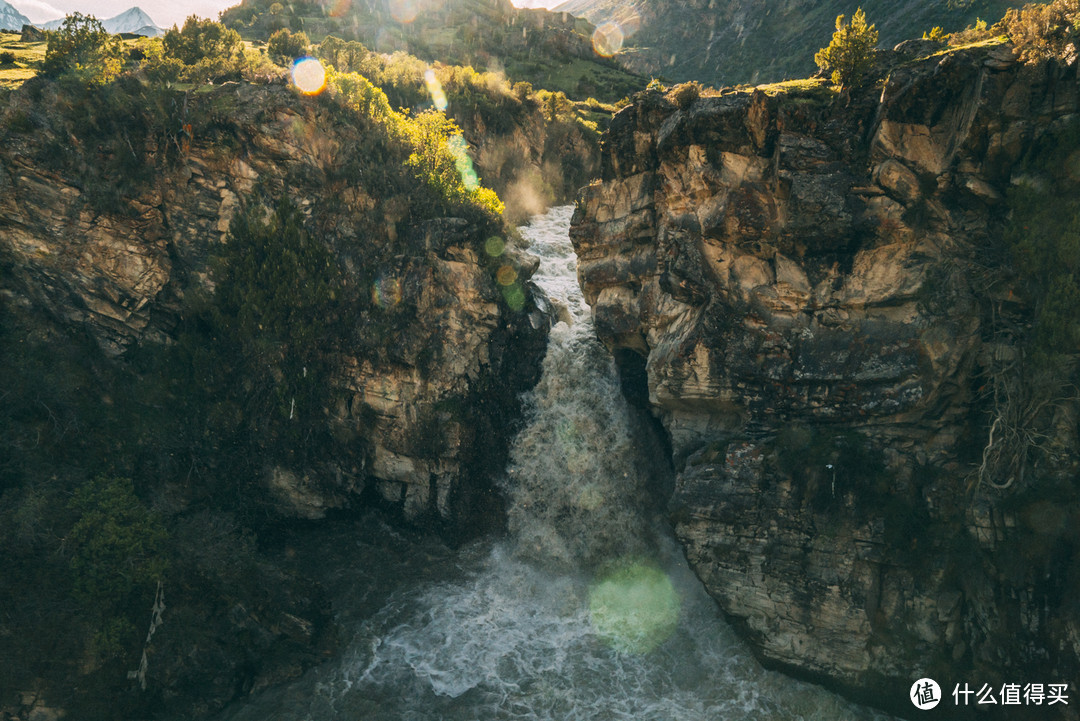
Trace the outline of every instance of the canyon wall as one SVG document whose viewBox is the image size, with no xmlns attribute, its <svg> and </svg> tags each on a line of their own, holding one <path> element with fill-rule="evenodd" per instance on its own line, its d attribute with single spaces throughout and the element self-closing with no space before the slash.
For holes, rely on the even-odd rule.
<svg viewBox="0 0 1080 721">
<path fill-rule="evenodd" d="M 1080 99 L 1075 63 L 1019 63 L 1009 44 L 950 50 L 915 41 L 897 49 L 884 85 L 836 97 L 809 85 L 699 97 L 693 88 L 644 92 L 616 116 L 604 141 L 602 180 L 582 191 L 571 233 L 579 258 L 579 278 L 604 343 L 612 350 L 625 380 L 667 430 L 678 477 L 669 512 L 691 565 L 764 662 L 908 714 L 910 685 L 921 676 L 934 677 L 949 694 L 955 684 L 1071 683 L 1080 668 L 1080 614 L 1076 605 L 1077 431 L 1073 392 L 1021 365 L 1034 311 L 1004 237 L 1016 190 L 1062 183 L 1033 165 L 1036 149 L 1074 122 Z M 1018 415 L 1012 393 L 1041 399 L 1038 411 Z M 1002 452 L 1006 426 L 1028 439 Z M 1074 709 L 1060 705 L 1038 711 L 1075 719 Z M 1012 708 L 1008 719 L 1036 711 Z M 1063 144 L 1053 155 L 1076 153 Z"/>
<path fill-rule="evenodd" d="M 66 712 L 85 718 L 145 717 L 165 711 L 191 718 L 212 713 L 233 699 L 291 678 L 333 653 L 338 641 L 317 569 L 297 568 L 284 544 L 318 518 L 377 506 L 413 526 L 454 538 L 472 537 L 502 524 L 502 501 L 492 485 L 517 426 L 520 393 L 537 381 L 549 322 L 529 278 L 537 265 L 502 219 L 472 202 L 449 198 L 410 165 L 410 150 L 382 123 L 326 95 L 306 98 L 281 82 L 157 88 L 127 76 L 106 87 L 37 80 L 4 97 L 0 112 L 0 522 L 3 661 L 0 717 L 53 718 Z M 146 638 L 156 589 L 165 605 L 151 644 Z"/>
<path fill-rule="evenodd" d="M 135 347 L 173 343 L 191 297 L 213 293 L 216 276 L 212 265 L 228 241 L 229 224 L 245 205 L 291 198 L 355 287 L 361 308 L 340 344 L 324 349 L 330 361 L 332 391 L 320 421 L 340 440 L 341 455 L 293 465 L 268 455 L 260 480 L 275 508 L 285 515 L 313 519 L 356 502 L 366 489 L 400 508 L 410 521 L 428 517 L 447 524 L 470 523 L 485 490 L 476 485 L 497 460 L 512 423 L 515 395 L 534 378 L 547 324 L 526 281 L 534 265 L 510 243 L 497 259 L 485 253 L 485 241 L 504 230 L 480 219 L 438 217 L 379 163 L 364 126 L 343 121 L 331 102 L 305 100 L 282 85 L 259 86 L 227 84 L 203 96 L 221 114 L 206 136 L 186 139 L 181 159 L 106 208 L 91 195 L 99 189 L 79 177 L 78 163 L 94 163 L 92 142 L 49 133 L 11 134 L 0 159 L 0 242 L 8 268 L 4 282 L 7 304 L 49 317 L 71 335 L 90 337 L 103 355 L 121 364 Z M 509 305 L 494 275 L 505 264 L 515 276 L 520 297 Z M 41 162 L 42 147 L 73 142 L 70 158 L 53 167 Z M 17 98 L 7 112 L 32 116 L 64 98 L 47 98 L 38 105 Z"/>
</svg>

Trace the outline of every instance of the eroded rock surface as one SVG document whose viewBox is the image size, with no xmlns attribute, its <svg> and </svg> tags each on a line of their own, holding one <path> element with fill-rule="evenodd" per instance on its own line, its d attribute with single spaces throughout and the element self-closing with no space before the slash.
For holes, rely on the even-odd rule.
<svg viewBox="0 0 1080 721">
<path fill-rule="evenodd" d="M 199 99 L 221 115 L 211 136 L 183 139 L 182 158 L 162 166 L 152 181 L 121 196 L 111 208 L 96 199 L 77 163 L 94 148 L 75 145 L 69 158 L 52 169 L 42 159 L 44 145 L 76 141 L 41 132 L 15 136 L 0 155 L 0 248 L 11 271 L 3 285 L 12 306 L 45 313 L 72 334 L 89 336 L 105 355 L 121 363 L 134 348 L 172 343 L 188 297 L 214 292 L 213 259 L 226 244 L 231 220 L 248 203 L 292 198 L 301 208 L 313 233 L 331 250 L 358 292 L 375 299 L 331 353 L 333 397 L 324 412 L 329 432 L 343 441 L 339 456 L 294 464 L 267 459 L 260 481 L 281 514 L 314 520 L 332 509 L 355 505 L 365 491 L 397 505 L 409 520 L 431 519 L 457 529 L 490 515 L 494 503 L 482 478 L 499 464 L 513 422 L 517 393 L 535 380 L 546 329 L 527 284 L 531 262 L 511 251 L 494 261 L 482 251 L 491 228 L 467 218 L 437 218 L 374 157 L 362 123 L 341 121 L 343 111 L 330 101 L 304 100 L 285 87 L 227 84 L 189 100 L 182 91 L 172 100 L 185 111 Z M 515 267 L 524 300 L 511 309 L 493 275 L 505 264 Z M 13 96 L 8 113 L 45 113 L 57 90 L 46 85 L 39 105 L 26 94 Z M 162 159 L 182 143 L 170 137 L 147 152 Z"/>
<path fill-rule="evenodd" d="M 978 269 L 992 266 L 1010 184 L 1021 182 L 1020 160 L 1038 138 L 1079 110 L 1076 66 L 1017 64 L 1009 45 L 929 56 L 894 68 L 882 92 L 824 102 L 811 96 L 732 92 L 689 102 L 647 91 L 617 115 L 605 139 L 603 180 L 583 191 L 572 229 L 582 285 L 599 333 L 632 383 L 647 384 L 649 407 L 667 429 L 679 474 L 670 509 L 693 569 L 764 660 L 888 707 L 909 711 L 907 689 L 919 677 L 997 684 L 1045 677 L 1068 683 L 1077 678 L 1080 614 L 1067 596 L 1071 536 L 1059 525 L 1047 531 L 1040 483 L 1075 477 L 1077 438 L 1069 402 L 1047 421 L 1059 452 L 1023 482 L 1001 491 L 972 479 L 989 431 L 985 386 L 992 359 L 1015 351 L 994 334 L 992 312 L 1024 312 L 1005 283 L 991 302 Z M 1059 520 L 1074 516 L 1076 505 L 1066 505 Z M 1053 711 L 1072 719 L 1076 713 L 1059 705 Z"/>
</svg>

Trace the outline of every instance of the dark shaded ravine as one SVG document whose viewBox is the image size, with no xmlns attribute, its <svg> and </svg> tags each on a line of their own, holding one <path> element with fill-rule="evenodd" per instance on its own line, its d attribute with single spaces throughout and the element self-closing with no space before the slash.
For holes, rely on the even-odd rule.
<svg viewBox="0 0 1080 721">
<path fill-rule="evenodd" d="M 252 719 L 536 719 L 821 720 L 887 718 L 820 689 L 762 669 L 734 634 L 689 568 L 660 513 L 653 488 L 660 484 L 649 447 L 623 397 L 613 363 L 594 335 L 589 310 L 577 288 L 576 261 L 567 236 L 571 207 L 554 209 L 522 230 L 543 262 L 534 279 L 554 304 L 559 321 L 552 330 L 541 382 L 528 397 L 526 425 L 515 440 L 503 485 L 510 502 L 508 534 L 455 550 L 397 534 L 372 516 L 356 522 L 355 548 L 335 548 L 331 556 L 344 564 L 333 572 L 332 593 L 346 651 L 294 682 L 257 693 L 219 716 L 222 721 Z M 300 552 L 316 557 L 321 550 L 310 547 Z"/>
</svg>

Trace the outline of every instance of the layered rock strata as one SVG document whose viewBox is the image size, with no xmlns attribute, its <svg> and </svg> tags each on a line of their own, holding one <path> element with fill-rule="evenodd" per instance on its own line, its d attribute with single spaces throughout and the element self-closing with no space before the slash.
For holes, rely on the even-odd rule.
<svg viewBox="0 0 1080 721">
<path fill-rule="evenodd" d="M 1019 482 L 978 476 L 995 410 L 985 399 L 989 376 L 1002 357 L 1017 357 L 1016 339 L 999 332 L 1002 313 L 1025 317 L 999 250 L 1009 187 L 1026 181 L 1020 163 L 1039 139 L 1080 110 L 1076 65 L 1017 63 L 1010 45 L 901 57 L 882 88 L 829 100 L 817 94 L 728 92 L 713 97 L 645 92 L 616 116 L 604 141 L 603 179 L 582 192 L 571 233 L 579 258 L 579 277 L 602 340 L 614 353 L 628 385 L 648 388 L 647 403 L 670 437 L 678 478 L 671 504 L 672 518 L 693 569 L 764 661 L 908 713 L 911 682 L 928 675 L 943 684 L 1074 683 L 1080 666 L 1080 614 L 1069 596 L 1075 500 L 1051 501 L 1050 487 L 1073 484 L 1077 467 L 1075 409 L 1065 398 L 1040 426 L 1055 449 Z M 1049 712 L 1075 719 L 1075 711 L 1060 704 Z"/>
<path fill-rule="evenodd" d="M 182 155 L 108 207 L 91 197 L 97 189 L 80 174 L 79 163 L 93 162 L 94 147 L 41 130 L 31 134 L 11 134 L 0 156 L 0 248 L 8 269 L 3 284 L 9 306 L 43 313 L 72 335 L 90 337 L 103 355 L 121 365 L 134 348 L 174 342 L 179 317 L 190 310 L 185 299 L 213 293 L 216 277 L 212 259 L 222 253 L 232 218 L 251 202 L 269 204 L 287 196 L 299 205 L 313 234 L 330 249 L 351 283 L 371 282 L 356 293 L 374 299 L 337 346 L 326 350 L 332 370 L 330 402 L 323 412 L 328 431 L 343 442 L 341 455 L 293 465 L 267 460 L 260 483 L 279 512 L 287 517 L 318 519 L 331 509 L 355 506 L 364 494 L 385 499 L 411 520 L 430 519 L 449 528 L 463 528 L 490 514 L 495 501 L 483 480 L 498 463 L 513 425 L 517 394 L 535 380 L 547 328 L 527 282 L 534 264 L 511 248 L 495 259 L 482 250 L 491 228 L 474 219 L 433 217 L 407 188 L 363 149 L 372 147 L 362 123 L 347 120 L 331 100 L 303 98 L 283 85 L 245 85 L 230 83 L 198 96 L 179 90 L 172 100 L 186 112 L 199 100 L 216 114 L 212 136 L 163 140 L 146 151 L 160 160 L 183 142 Z M 12 98 L 6 115 L 31 119 L 63 100 L 51 85 Z M 494 276 L 501 266 L 510 267 L 522 296 L 511 308 Z M 72 143 L 68 157 L 51 168 L 41 159 L 50 144 Z"/>
</svg>

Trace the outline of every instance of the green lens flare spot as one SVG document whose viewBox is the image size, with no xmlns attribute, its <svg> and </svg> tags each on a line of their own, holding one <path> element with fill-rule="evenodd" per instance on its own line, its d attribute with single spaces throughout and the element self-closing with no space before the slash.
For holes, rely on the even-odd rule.
<svg viewBox="0 0 1080 721">
<path fill-rule="evenodd" d="M 497 236 L 493 236 L 488 238 L 485 244 L 485 252 L 491 257 L 498 257 L 502 255 L 505 250 L 505 242 Z"/>
<path fill-rule="evenodd" d="M 518 311 L 523 310 L 525 303 L 525 294 L 520 284 L 514 283 L 513 285 L 503 286 L 502 291 L 507 304 L 511 310 Z"/>
<path fill-rule="evenodd" d="M 590 589 L 590 619 L 595 633 L 618 652 L 642 654 L 653 650 L 673 633 L 678 624 L 680 601 L 671 581 L 663 571 L 649 564 L 632 562 L 609 573 Z"/>
</svg>

